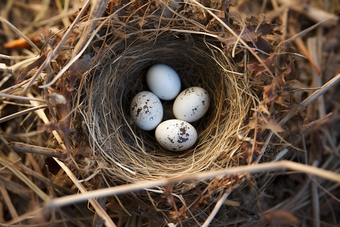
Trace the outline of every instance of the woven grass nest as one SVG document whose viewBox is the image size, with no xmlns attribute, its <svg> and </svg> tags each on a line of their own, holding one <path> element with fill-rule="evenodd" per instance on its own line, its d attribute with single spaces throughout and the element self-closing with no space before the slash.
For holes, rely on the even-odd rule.
<svg viewBox="0 0 340 227">
<path fill-rule="evenodd" d="M 133 182 L 143 180 L 150 180 L 165 177 L 172 177 L 209 170 L 225 168 L 229 166 L 238 166 L 240 159 L 240 145 L 239 136 L 245 137 L 247 133 L 245 128 L 247 117 L 253 101 L 253 96 L 245 78 L 239 72 L 238 65 L 225 55 L 228 54 L 218 39 L 204 34 L 191 34 L 186 23 L 195 21 L 191 19 L 180 18 L 174 14 L 172 18 L 163 18 L 159 16 L 152 15 L 137 19 L 125 24 L 111 20 L 108 27 L 102 28 L 110 34 L 105 36 L 106 47 L 95 53 L 95 59 L 91 69 L 83 81 L 73 100 L 81 100 L 73 107 L 85 123 L 88 138 L 99 166 L 106 174 L 114 179 L 124 182 Z M 192 148 L 183 152 L 170 152 L 161 147 L 155 139 L 154 131 L 148 132 L 141 130 L 133 123 L 129 111 L 130 104 L 134 95 L 141 91 L 148 90 L 145 79 L 148 68 L 159 63 L 169 65 L 177 71 L 180 77 L 183 90 L 189 87 L 200 86 L 207 90 L 212 100 L 208 113 L 201 119 L 193 124 L 198 132 L 198 140 Z M 163 101 L 165 115 L 162 120 L 173 119 L 172 108 L 173 101 Z M 143 25 L 144 31 L 140 30 L 139 23 L 144 20 L 149 22 Z M 119 34 L 124 31 L 125 38 L 117 38 L 115 31 Z M 156 24 L 160 24 L 164 28 L 152 29 Z M 73 138 L 80 138 L 76 131 Z M 80 141 L 73 141 L 75 145 Z M 218 32 L 213 32 L 216 37 Z"/>
<path fill-rule="evenodd" d="M 169 32 L 161 34 L 156 32 L 147 36 L 133 37 L 126 40 L 127 46 L 122 41 L 114 42 L 104 51 L 98 54 L 96 69 L 94 73 L 84 85 L 84 103 L 78 107 L 83 116 L 90 134 L 90 143 L 93 147 L 98 161 L 104 165 L 105 172 L 112 177 L 130 182 L 155 179 L 162 177 L 171 177 L 229 166 L 237 165 L 237 152 L 239 145 L 237 135 L 243 128 L 251 102 L 249 94 L 244 87 L 244 82 L 239 75 L 230 72 L 238 69 L 224 54 L 219 48 L 213 45 L 213 40 L 208 40 L 202 36 L 187 37 Z M 154 131 L 146 132 L 136 127 L 130 117 L 129 109 L 132 98 L 137 93 L 147 89 L 145 78 L 146 72 L 149 67 L 159 63 L 166 64 L 174 68 L 178 73 L 181 79 L 183 89 L 195 86 L 201 86 L 208 91 L 212 101 L 208 113 L 201 119 L 193 124 L 198 132 L 198 139 L 196 144 L 190 149 L 183 152 L 175 152 L 167 151 L 158 144 L 154 136 Z M 172 112 L 172 101 L 163 102 L 165 113 L 164 119 L 174 119 Z"/>
<path fill-rule="evenodd" d="M 171 6 L 165 7 L 162 2 L 154 1 L 149 6 L 160 7 L 155 12 L 145 16 L 137 16 L 135 12 L 125 15 L 125 22 L 114 20 L 109 16 L 100 24 L 101 28 L 97 32 L 102 38 L 92 44 L 93 49 L 86 52 L 78 62 L 83 63 L 92 60 L 91 67 L 83 75 L 72 96 L 73 103 L 72 108 L 71 144 L 75 147 L 85 145 L 91 147 L 94 159 L 90 161 L 79 161 L 80 171 L 85 173 L 84 178 L 90 179 L 101 171 L 115 184 L 136 182 L 146 180 L 177 177 L 189 174 L 243 165 L 247 162 L 242 146 L 242 138 L 246 138 L 251 129 L 248 125 L 251 111 L 259 102 L 254 87 L 250 86 L 249 79 L 244 72 L 244 50 L 238 46 L 235 50 L 220 39 L 224 37 L 227 41 L 229 36 L 223 27 L 215 25 L 216 20 L 203 12 L 200 6 L 187 5 L 181 6 L 177 5 L 179 14 L 172 10 Z M 131 101 L 135 94 L 148 89 L 146 82 L 146 73 L 149 67 L 159 63 L 168 65 L 177 71 L 181 80 L 183 90 L 190 87 L 199 86 L 207 90 L 211 99 L 209 110 L 203 118 L 193 124 L 198 133 L 198 140 L 193 147 L 183 152 L 172 152 L 164 149 L 157 143 L 153 131 L 148 132 L 140 129 L 133 123 L 129 110 Z M 171 190 L 183 196 L 192 189 L 200 187 L 198 183 L 191 184 L 179 183 Z M 173 101 L 163 101 L 165 115 L 162 120 L 173 119 L 172 107 Z M 139 198 L 149 204 L 150 197 L 142 192 Z M 143 211 L 150 215 L 159 209 L 154 207 L 154 210 Z M 233 52 L 237 53 L 234 58 L 229 57 Z M 239 181 L 230 181 L 230 186 Z M 164 16 L 167 9 L 168 17 Z M 190 14 L 189 10 L 197 12 Z M 215 196 L 220 197 L 219 192 Z"/>
</svg>

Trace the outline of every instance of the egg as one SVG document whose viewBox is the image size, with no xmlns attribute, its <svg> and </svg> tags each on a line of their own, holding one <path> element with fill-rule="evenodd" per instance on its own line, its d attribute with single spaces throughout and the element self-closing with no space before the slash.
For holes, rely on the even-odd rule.
<svg viewBox="0 0 340 227">
<path fill-rule="evenodd" d="M 158 97 L 151 92 L 147 91 L 143 91 L 139 93 L 135 95 L 135 96 L 132 100 L 130 107 L 130 113 L 135 124 L 140 128 L 147 131 L 152 130 L 157 127 L 158 124 L 162 121 L 163 115 L 163 107 L 161 102 Z"/>
<path fill-rule="evenodd" d="M 168 150 L 175 151 L 182 151 L 187 149 L 193 146 L 197 139 L 197 132 L 195 128 L 189 123 L 181 120 L 174 119 L 165 121 L 158 125 L 155 131 L 155 136 L 158 143 L 164 148 Z"/>
<path fill-rule="evenodd" d="M 147 72 L 146 81 L 147 79 L 147 84 L 150 90 L 161 99 L 164 100 L 171 100 L 175 98 L 179 93 L 181 89 L 181 82 L 179 77 L 175 70 L 168 66 L 163 64 L 156 64 L 151 67 Z"/>
<path fill-rule="evenodd" d="M 199 120 L 208 110 L 210 103 L 210 99 L 207 91 L 204 89 L 200 87 L 191 87 L 187 89 L 186 89 L 179 94 L 174 102 L 173 106 L 173 110 L 174 116 L 178 119 L 183 120 L 189 122 L 193 122 Z"/>
</svg>

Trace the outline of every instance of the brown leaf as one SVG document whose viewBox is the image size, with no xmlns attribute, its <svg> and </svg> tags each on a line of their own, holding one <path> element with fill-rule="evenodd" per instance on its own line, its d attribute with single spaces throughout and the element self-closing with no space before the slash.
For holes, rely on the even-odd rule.
<svg viewBox="0 0 340 227">
<path fill-rule="evenodd" d="M 244 30 L 241 36 L 241 40 L 242 39 L 246 42 L 258 41 L 258 37 L 265 37 L 269 35 L 269 34 L 273 34 L 275 33 L 277 28 L 281 27 L 281 24 L 277 23 L 273 24 L 267 23 L 262 23 L 257 29 L 257 26 L 248 24 Z M 229 46 L 235 43 L 237 39 L 237 37 L 231 36 L 233 37 L 221 38 L 220 39 L 220 40 Z M 239 29 L 234 32 L 239 36 L 241 34 L 242 30 L 243 29 Z M 268 42 L 263 39 L 264 40 L 260 40 L 260 42 Z"/>
<path fill-rule="evenodd" d="M 270 130 L 277 132 L 281 132 L 285 131 L 274 119 L 270 118 L 267 125 L 268 125 L 268 129 L 272 129 Z"/>
<path fill-rule="evenodd" d="M 188 216 L 186 214 L 187 208 L 184 204 L 178 211 L 178 215 L 176 211 L 171 211 L 170 210 L 169 215 L 170 213 L 169 218 L 173 220 L 177 220 L 180 219 L 180 220 L 184 219 L 188 219 Z"/>
<path fill-rule="evenodd" d="M 274 226 L 278 226 L 290 224 L 295 224 L 295 225 L 299 224 L 299 220 L 292 214 L 286 211 L 282 210 L 274 210 L 272 211 L 267 213 L 263 215 L 262 214 L 262 219 L 266 221 L 270 224 Z"/>
<path fill-rule="evenodd" d="M 260 36 L 258 37 L 257 38 L 255 42 L 256 47 L 261 50 L 265 52 L 269 53 L 273 51 L 274 51 L 274 47 L 264 39 Z"/>
<path fill-rule="evenodd" d="M 272 80 L 272 83 L 270 85 L 264 86 L 263 91 L 263 99 L 264 103 L 270 103 L 276 100 L 277 96 L 277 90 L 276 92 L 277 85 L 275 81 L 276 80 Z"/>
<path fill-rule="evenodd" d="M 208 191 L 209 191 L 209 193 L 215 189 L 218 185 L 219 181 L 218 179 L 215 179 L 211 186 L 210 187 Z"/>
<path fill-rule="evenodd" d="M 292 71 L 292 67 L 291 63 L 293 62 L 290 62 L 286 69 L 283 71 L 281 73 L 278 78 L 280 79 L 278 80 L 277 81 L 277 82 L 280 88 L 282 88 L 286 83 L 287 77 Z"/>
<path fill-rule="evenodd" d="M 196 208 L 200 206 L 201 204 L 206 205 L 209 203 L 206 201 L 209 196 L 209 194 L 206 194 L 204 195 L 192 206 L 191 205 L 190 211 L 193 212 Z"/>
<path fill-rule="evenodd" d="M 262 73 L 266 71 L 265 67 L 261 64 L 255 62 L 247 65 L 248 69 L 249 70 L 251 75 L 255 78 L 262 74 Z M 274 57 L 276 57 L 276 54 L 273 54 L 265 60 L 263 60 L 263 62 L 268 68 L 274 65 Z"/>
</svg>

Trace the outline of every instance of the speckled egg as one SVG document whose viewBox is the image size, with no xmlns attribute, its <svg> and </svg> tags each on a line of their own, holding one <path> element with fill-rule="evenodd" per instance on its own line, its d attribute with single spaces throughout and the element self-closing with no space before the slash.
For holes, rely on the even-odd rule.
<svg viewBox="0 0 340 227">
<path fill-rule="evenodd" d="M 162 64 L 157 64 L 155 65 L 154 65 L 148 70 L 146 78 L 149 89 L 162 100 L 171 100 L 175 98 L 179 93 L 181 89 L 181 82 L 179 77 L 176 71 L 169 66 Z"/>
<path fill-rule="evenodd" d="M 156 139 L 161 146 L 166 149 L 172 151 L 183 151 L 192 147 L 195 143 L 197 139 L 197 131 L 192 125 L 187 122 L 181 120 L 174 119 L 165 121 L 158 125 L 155 131 L 155 135 Z"/>
<path fill-rule="evenodd" d="M 130 113 L 135 124 L 140 128 L 147 131 L 152 130 L 157 127 L 158 124 L 162 121 L 163 115 L 163 107 L 161 102 L 158 97 L 151 92 L 147 91 L 143 91 L 139 93 L 133 98 L 130 108 Z"/>
<path fill-rule="evenodd" d="M 193 122 L 198 120 L 205 115 L 208 110 L 210 103 L 210 99 L 207 91 L 204 89 L 200 87 L 191 87 L 187 89 L 186 89 L 179 94 L 176 99 L 173 106 L 173 112 L 176 118 L 179 119 L 189 122 Z"/>
</svg>

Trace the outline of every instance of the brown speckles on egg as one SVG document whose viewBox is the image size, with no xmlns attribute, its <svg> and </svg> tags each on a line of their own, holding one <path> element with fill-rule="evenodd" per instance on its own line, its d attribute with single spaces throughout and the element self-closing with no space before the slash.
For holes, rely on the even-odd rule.
<svg viewBox="0 0 340 227">
<path fill-rule="evenodd" d="M 143 92 L 138 93 L 133 99 L 131 103 L 130 112 L 132 118 L 135 124 L 140 128 L 144 130 L 151 130 L 155 128 L 161 121 L 163 117 L 163 108 L 162 104 L 158 98 L 157 96 L 156 96 L 152 93 L 147 91 L 143 91 Z"/>
<path fill-rule="evenodd" d="M 137 110 L 137 114 L 136 117 L 138 117 L 140 112 L 142 111 L 142 108 L 138 108 Z"/>
<path fill-rule="evenodd" d="M 145 105 L 144 104 L 143 108 L 145 112 L 145 114 L 148 114 L 149 110 L 149 106 Z"/>
<path fill-rule="evenodd" d="M 166 149 L 171 150 L 182 151 L 187 149 L 191 147 L 196 141 L 197 137 L 197 133 L 194 127 L 188 123 L 180 120 L 171 120 L 165 121 L 158 125 L 155 132 L 157 141 L 160 145 Z"/>
<path fill-rule="evenodd" d="M 173 108 L 173 112 L 176 118 L 179 119 L 189 122 L 193 122 L 198 120 L 203 117 L 208 110 L 210 103 L 209 95 L 208 95 L 207 91 L 202 88 L 198 87 L 193 87 L 185 90 L 179 94 L 174 103 Z"/>
<path fill-rule="evenodd" d="M 168 137 L 166 138 L 172 143 L 174 143 L 174 140 L 172 138 Z"/>
<path fill-rule="evenodd" d="M 186 133 L 186 127 L 183 127 L 179 129 L 180 133 L 180 135 L 185 135 Z"/>
</svg>

